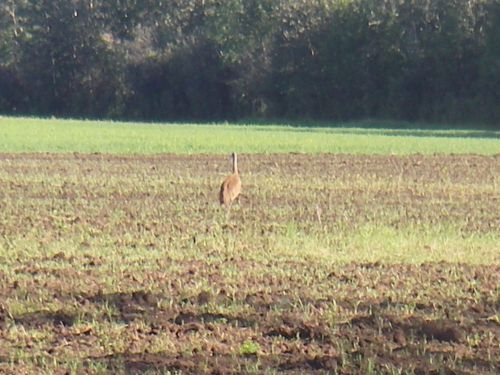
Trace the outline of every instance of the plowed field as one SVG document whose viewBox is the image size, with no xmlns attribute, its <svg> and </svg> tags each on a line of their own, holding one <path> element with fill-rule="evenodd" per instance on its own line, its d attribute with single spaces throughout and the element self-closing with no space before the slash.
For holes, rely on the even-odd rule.
<svg viewBox="0 0 500 375">
<path fill-rule="evenodd" d="M 499 372 L 500 345 L 499 302 L 500 268 L 500 156 L 459 156 L 239 155 L 243 193 L 228 215 L 217 203 L 218 188 L 229 170 L 229 158 L 218 156 L 114 156 L 98 154 L 0 154 L 0 373 L 123 373 L 127 374 L 150 373 L 237 374 L 241 373 L 436 374 L 493 374 Z"/>
</svg>

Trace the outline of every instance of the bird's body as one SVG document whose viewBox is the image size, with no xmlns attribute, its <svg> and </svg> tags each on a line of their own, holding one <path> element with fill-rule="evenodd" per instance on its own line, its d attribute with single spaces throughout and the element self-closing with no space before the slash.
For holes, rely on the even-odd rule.
<svg viewBox="0 0 500 375">
<path fill-rule="evenodd" d="M 226 178 L 223 182 L 220 189 L 219 197 L 221 206 L 222 204 L 229 208 L 233 202 L 239 195 L 241 191 L 241 181 L 238 170 L 237 163 L 237 156 L 235 152 L 232 155 L 233 173 Z"/>
</svg>

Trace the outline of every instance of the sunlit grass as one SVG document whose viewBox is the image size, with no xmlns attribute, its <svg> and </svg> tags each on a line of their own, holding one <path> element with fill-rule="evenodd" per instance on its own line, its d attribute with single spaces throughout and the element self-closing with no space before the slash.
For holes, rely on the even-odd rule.
<svg viewBox="0 0 500 375">
<path fill-rule="evenodd" d="M 0 152 L 76 152 L 89 153 L 93 152 L 123 154 L 151 154 L 166 153 L 189 154 L 205 153 L 214 154 L 227 153 L 235 150 L 242 153 L 285 153 L 289 152 L 310 153 L 393 154 L 397 155 L 418 153 L 425 154 L 443 153 L 448 154 L 476 154 L 491 155 L 500 153 L 500 133 L 492 131 L 452 130 L 418 130 L 376 129 L 358 128 L 356 123 L 348 124 L 334 124 L 330 127 L 315 127 L 305 123 L 303 127 L 279 125 L 191 124 L 157 124 L 45 119 L 0 117 Z M 387 126 L 394 126 L 391 122 Z"/>
</svg>

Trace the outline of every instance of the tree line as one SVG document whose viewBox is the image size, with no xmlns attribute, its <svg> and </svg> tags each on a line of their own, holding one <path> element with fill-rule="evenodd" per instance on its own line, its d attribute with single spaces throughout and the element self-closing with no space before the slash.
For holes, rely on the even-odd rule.
<svg viewBox="0 0 500 375">
<path fill-rule="evenodd" d="M 469 122 L 498 124 L 500 118 L 500 2 L 495 0 L 39 0 L 3 0 L 0 6 L 0 113 L 142 120 L 213 120 L 251 118 L 332 120 L 377 119 L 457 123 Z"/>
</svg>

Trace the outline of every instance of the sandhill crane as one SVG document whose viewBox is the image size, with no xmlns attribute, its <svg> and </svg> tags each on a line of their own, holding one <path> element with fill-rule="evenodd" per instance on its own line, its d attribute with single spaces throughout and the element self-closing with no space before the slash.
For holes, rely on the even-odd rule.
<svg viewBox="0 0 500 375">
<path fill-rule="evenodd" d="M 240 177 L 238 172 L 237 161 L 237 154 L 232 152 L 232 163 L 233 173 L 226 178 L 223 182 L 220 189 L 219 197 L 221 205 L 225 205 L 229 214 L 229 210 L 234 200 L 237 198 L 241 191 L 241 182 Z"/>
</svg>

